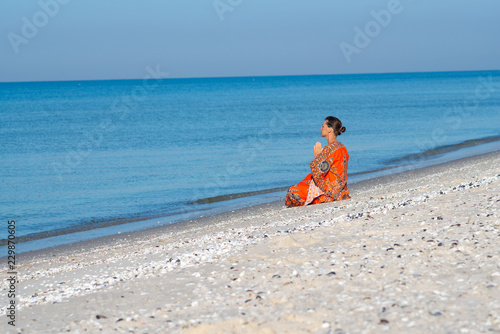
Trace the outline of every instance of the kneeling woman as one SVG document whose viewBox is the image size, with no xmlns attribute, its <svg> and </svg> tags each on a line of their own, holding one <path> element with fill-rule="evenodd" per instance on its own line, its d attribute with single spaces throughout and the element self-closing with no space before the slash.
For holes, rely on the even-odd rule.
<svg viewBox="0 0 500 334">
<path fill-rule="evenodd" d="M 314 147 L 314 160 L 310 163 L 311 173 L 307 175 L 305 179 L 298 184 L 290 187 L 286 196 L 286 205 L 290 207 L 295 206 L 299 206 L 336 201 L 350 198 L 347 183 L 347 172 L 349 155 L 344 145 L 337 141 L 337 136 L 346 131 L 339 119 L 335 117 L 330 116 L 325 119 L 321 128 L 321 136 L 327 138 L 328 144 L 322 150 L 321 143 L 317 142 Z"/>
</svg>

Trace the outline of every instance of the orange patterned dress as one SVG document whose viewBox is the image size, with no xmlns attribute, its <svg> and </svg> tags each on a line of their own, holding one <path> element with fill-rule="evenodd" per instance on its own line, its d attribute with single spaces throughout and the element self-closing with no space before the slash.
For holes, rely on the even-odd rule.
<svg viewBox="0 0 500 334">
<path fill-rule="evenodd" d="M 307 175 L 305 179 L 298 184 L 290 187 L 286 196 L 286 204 L 288 207 L 322 203 L 336 201 L 350 198 L 347 183 L 347 172 L 349 155 L 344 145 L 337 141 L 324 147 L 321 153 L 310 163 L 311 173 Z"/>
</svg>

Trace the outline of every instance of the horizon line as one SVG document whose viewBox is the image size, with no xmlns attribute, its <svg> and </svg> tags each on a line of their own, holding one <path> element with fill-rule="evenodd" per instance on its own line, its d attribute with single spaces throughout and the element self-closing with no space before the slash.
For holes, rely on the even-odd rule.
<svg viewBox="0 0 500 334">
<path fill-rule="evenodd" d="M 300 74 L 278 75 L 257 75 L 253 76 L 249 75 L 237 76 L 239 75 L 231 76 L 227 76 L 189 77 L 173 77 L 161 78 L 166 80 L 199 79 L 213 79 L 236 78 L 254 78 L 277 77 L 290 77 L 313 76 L 338 76 L 361 75 L 393 74 L 413 74 L 436 73 L 444 73 L 467 72 L 489 72 L 500 71 L 500 69 L 485 69 L 481 70 L 454 70 L 438 71 L 440 70 L 432 71 L 419 71 L 397 72 L 377 72 L 355 73 L 320 74 Z M 0 81 L 0 84 L 17 83 L 38 83 L 61 82 L 82 82 L 105 81 L 120 81 L 143 80 L 145 78 L 129 78 L 125 79 L 89 79 L 55 80 L 20 81 Z"/>
</svg>

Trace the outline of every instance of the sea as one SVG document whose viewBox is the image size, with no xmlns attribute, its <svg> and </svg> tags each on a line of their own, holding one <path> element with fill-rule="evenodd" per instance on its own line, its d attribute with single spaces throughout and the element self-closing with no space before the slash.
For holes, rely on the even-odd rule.
<svg viewBox="0 0 500 334">
<path fill-rule="evenodd" d="M 273 201 L 284 200 L 287 188 L 299 182 L 310 172 L 309 163 L 313 158 L 313 146 L 317 141 L 326 146 L 326 140 L 320 136 L 320 128 L 326 116 L 337 116 L 348 130 L 337 139 L 346 146 L 350 156 L 348 170 L 350 184 L 375 177 L 435 164 L 500 149 L 500 71 L 456 72 L 211 78 L 43 82 L 0 83 L 0 142 L 1 154 L 0 177 L 0 216 L 3 223 L 0 229 L 0 256 L 6 256 L 10 221 L 14 229 L 17 254 L 90 239 L 145 229 Z"/>
</svg>

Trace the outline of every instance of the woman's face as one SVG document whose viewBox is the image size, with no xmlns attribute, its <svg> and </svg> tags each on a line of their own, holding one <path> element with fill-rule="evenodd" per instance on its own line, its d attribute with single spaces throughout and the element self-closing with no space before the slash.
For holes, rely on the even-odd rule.
<svg viewBox="0 0 500 334">
<path fill-rule="evenodd" d="M 328 124 L 327 126 L 327 122 L 326 119 L 323 123 L 322 127 L 321 128 L 321 135 L 322 137 L 326 137 L 328 135 L 329 129 Z"/>
</svg>

